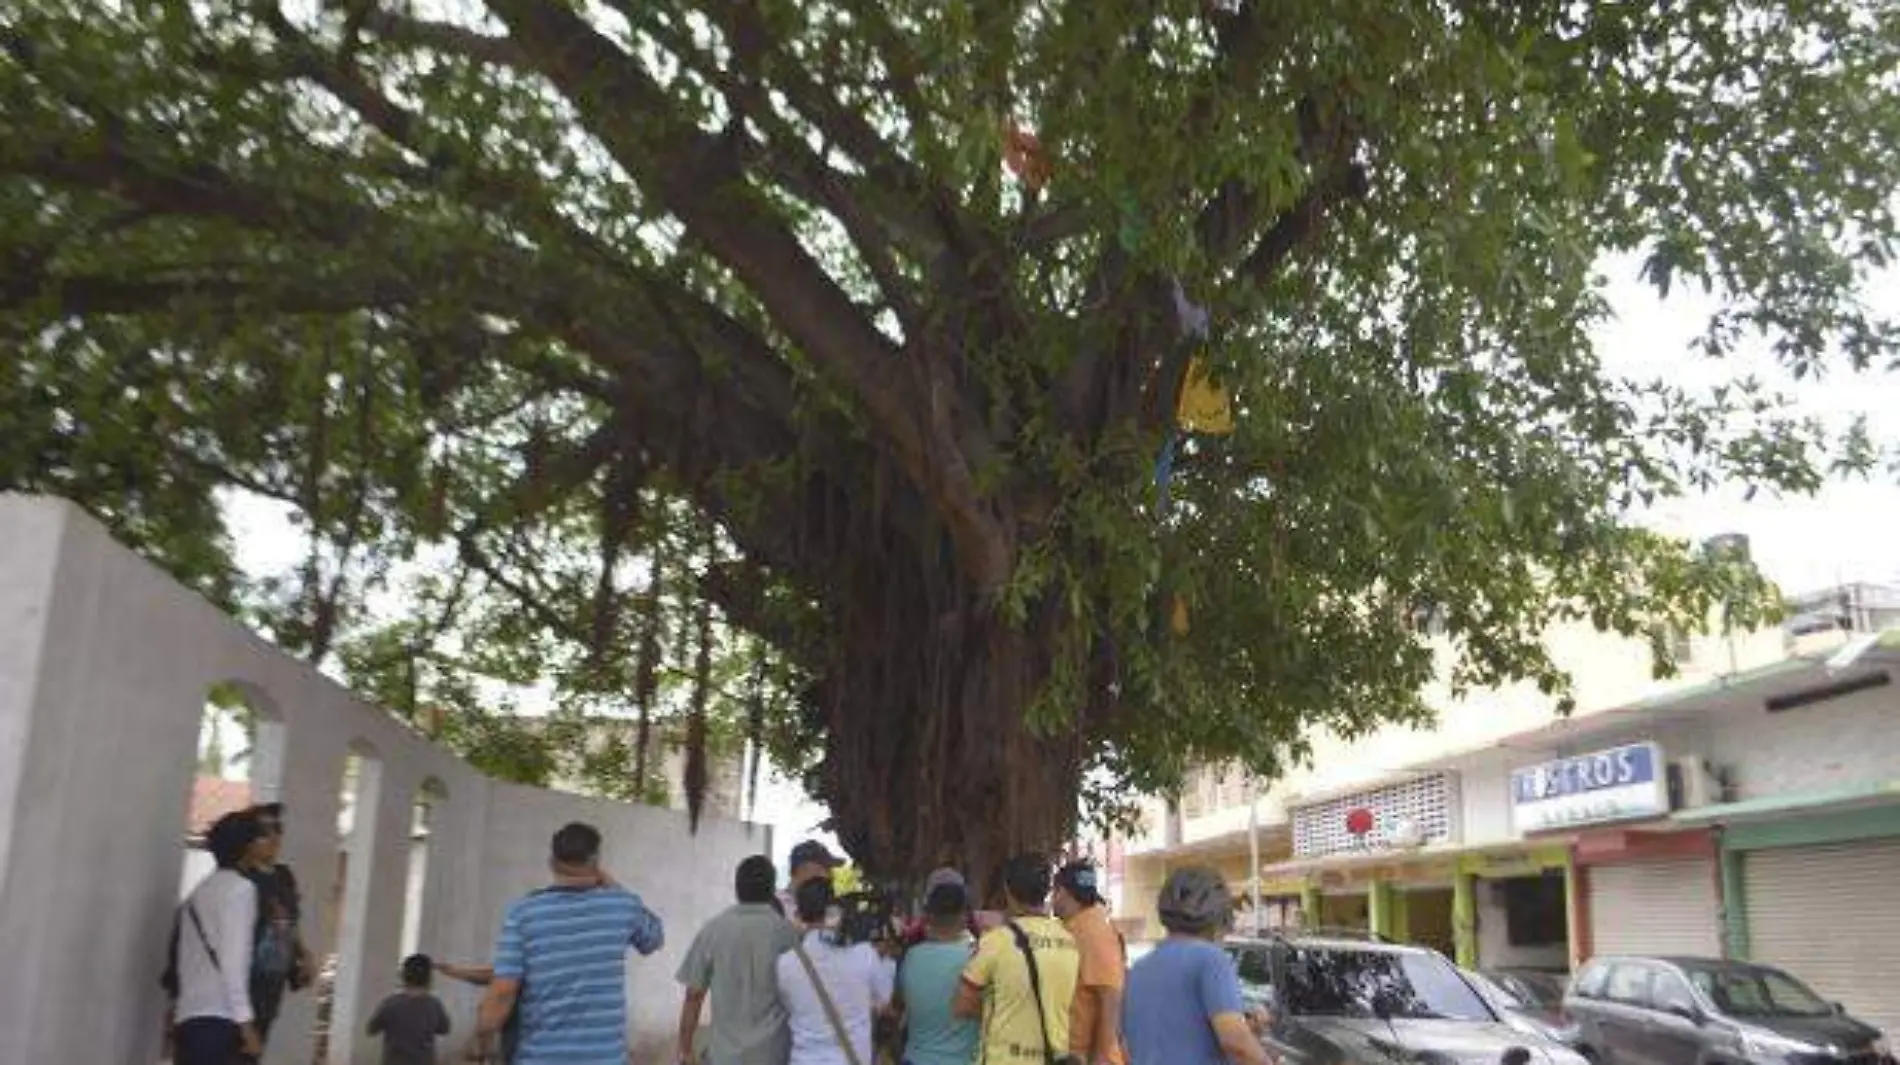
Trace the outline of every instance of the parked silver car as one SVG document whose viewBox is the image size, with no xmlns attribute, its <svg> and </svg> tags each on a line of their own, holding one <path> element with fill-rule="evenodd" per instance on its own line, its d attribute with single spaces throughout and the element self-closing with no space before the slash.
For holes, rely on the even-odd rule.
<svg viewBox="0 0 1900 1065">
<path fill-rule="evenodd" d="M 1877 1029 L 1847 1015 L 1839 1005 L 1827 1002 L 1790 974 L 1769 966 L 1729 960 L 1679 957 L 1605 957 L 1593 959 L 1580 971 L 1565 1001 L 1565 1013 L 1581 1027 L 1583 1054 L 1603 1065 L 1895 1065 L 1887 1044 Z"/>
<path fill-rule="evenodd" d="M 1289 935 L 1283 937 L 1229 940 L 1225 947 L 1234 958 L 1250 1005 L 1262 1005 L 1270 1015 L 1268 1050 L 1288 1065 L 1585 1065 L 1583 1058 L 1558 1043 L 1512 1028 L 1447 958 L 1428 948 L 1339 935 Z"/>
</svg>

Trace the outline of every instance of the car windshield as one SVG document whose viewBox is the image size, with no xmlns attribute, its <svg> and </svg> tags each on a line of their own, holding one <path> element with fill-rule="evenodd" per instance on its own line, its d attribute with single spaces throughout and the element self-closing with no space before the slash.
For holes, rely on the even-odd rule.
<svg viewBox="0 0 1900 1065">
<path fill-rule="evenodd" d="M 1341 949 L 1293 948 L 1288 961 L 1283 1001 L 1293 1015 L 1365 1018 L 1384 1016 L 1389 1018 L 1491 1021 L 1497 1019 L 1483 1000 L 1448 961 L 1431 953 Z"/>
<path fill-rule="evenodd" d="M 1736 1017 L 1821 1017 L 1835 1012 L 1830 1005 L 1793 977 L 1774 969 L 1733 967 L 1696 967 L 1688 969 L 1690 977 L 1696 988 L 1725 1014 Z"/>
<path fill-rule="evenodd" d="M 1505 978 L 1468 970 L 1460 970 L 1463 974 L 1476 988 L 1479 992 L 1493 999 L 1495 1004 L 1508 1009 L 1519 1010 L 1529 1008 L 1522 996 L 1517 993 Z"/>
</svg>

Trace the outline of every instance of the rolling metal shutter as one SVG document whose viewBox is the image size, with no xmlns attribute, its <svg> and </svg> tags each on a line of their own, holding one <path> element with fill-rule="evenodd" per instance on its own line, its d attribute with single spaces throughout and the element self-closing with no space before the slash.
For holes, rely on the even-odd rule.
<svg viewBox="0 0 1900 1065">
<path fill-rule="evenodd" d="M 1794 847 L 1748 852 L 1743 859 L 1743 887 L 1751 958 L 1787 970 L 1829 1000 L 1843 1002 L 1850 1013 L 1894 1036 L 1900 1034 L 1900 926 L 1900 839 L 1832 845 Z"/>
<path fill-rule="evenodd" d="M 1593 955 L 1679 955 L 1721 957 L 1721 945 L 1714 862 L 1706 859 L 1691 859 L 1591 867 L 1587 870 Z"/>
</svg>

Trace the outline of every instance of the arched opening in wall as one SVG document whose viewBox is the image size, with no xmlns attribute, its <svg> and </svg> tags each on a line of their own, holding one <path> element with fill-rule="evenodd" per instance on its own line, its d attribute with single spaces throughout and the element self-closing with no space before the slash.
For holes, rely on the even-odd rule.
<svg viewBox="0 0 1900 1065">
<path fill-rule="evenodd" d="M 200 713 L 196 760 L 183 817 L 182 848 L 179 896 L 181 900 L 216 867 L 211 855 L 203 847 L 204 832 L 221 817 L 275 799 L 280 782 L 281 721 L 274 707 L 260 689 L 242 681 L 224 681 L 209 686 Z"/>
<path fill-rule="evenodd" d="M 440 780 L 430 777 L 418 787 L 412 807 L 404 917 L 400 940 L 400 954 L 405 957 L 418 952 L 421 947 L 431 860 L 434 852 L 433 834 L 436 809 L 448 795 Z"/>
<path fill-rule="evenodd" d="M 374 843 L 377 798 L 381 780 L 381 764 L 373 747 L 362 741 L 351 742 L 340 774 L 335 859 L 330 880 L 324 884 L 320 902 L 324 906 L 323 942 L 312 945 L 318 961 L 317 999 L 313 1062 L 318 1065 L 349 1062 L 355 1021 L 350 1008 L 363 969 L 355 954 L 362 949 L 366 896 Z"/>
</svg>

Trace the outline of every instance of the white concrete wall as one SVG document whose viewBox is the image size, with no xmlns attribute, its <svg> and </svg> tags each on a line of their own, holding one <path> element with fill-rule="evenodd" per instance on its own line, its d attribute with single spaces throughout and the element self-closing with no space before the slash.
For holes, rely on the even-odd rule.
<svg viewBox="0 0 1900 1065">
<path fill-rule="evenodd" d="M 682 814 L 491 783 L 453 756 L 256 636 L 110 539 L 97 523 L 60 501 L 0 495 L 0 954 L 14 978 L 0 997 L 0 1063 L 155 1061 L 163 1003 L 157 983 L 181 872 L 179 840 L 190 796 L 202 705 L 213 683 L 237 681 L 271 724 L 263 729 L 252 775 L 259 799 L 278 798 L 291 808 L 285 859 L 302 872 L 308 897 L 305 936 L 317 944 L 336 936 L 341 958 L 332 1063 L 376 1061 L 360 1023 L 394 981 L 404 915 L 412 803 L 426 781 L 439 787 L 432 856 L 420 920 L 420 948 L 440 958 L 469 961 L 489 958 L 498 914 L 508 898 L 544 882 L 547 839 L 566 820 L 590 820 L 601 828 L 616 876 L 651 902 L 669 924 L 669 953 L 633 966 L 634 1039 L 649 1051 L 670 1036 L 671 960 L 696 925 L 730 895 L 730 869 L 745 854 L 769 849 L 766 831 L 711 818 L 689 837 Z M 335 930 L 321 895 L 333 877 L 341 768 L 351 750 L 367 759 L 351 834 L 348 892 Z M 314 1003 L 306 993 L 289 999 L 266 1064 L 309 1063 Z M 469 1032 L 473 997 L 444 990 L 460 1033 Z"/>
<path fill-rule="evenodd" d="M 1892 685 L 1849 696 L 1772 714 L 1761 708 L 1724 715 L 1721 726 L 1705 735 L 1706 756 L 1719 765 L 1730 767 L 1740 799 L 1828 790 L 1852 785 L 1900 779 L 1900 686 Z"/>
</svg>

